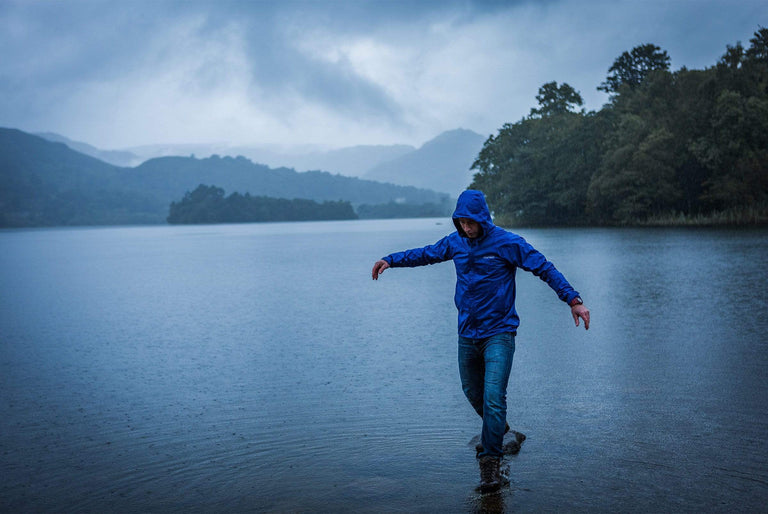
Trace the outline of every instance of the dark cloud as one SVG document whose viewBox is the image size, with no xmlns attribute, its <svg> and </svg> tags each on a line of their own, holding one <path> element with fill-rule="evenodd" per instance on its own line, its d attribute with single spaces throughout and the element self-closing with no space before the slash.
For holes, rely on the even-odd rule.
<svg viewBox="0 0 768 514">
<path fill-rule="evenodd" d="M 362 2 L 361 6 L 330 2 L 330 9 L 322 8 L 319 2 L 225 2 L 175 1 L 153 2 L 136 1 L 126 2 L 71 1 L 67 2 L 21 2 L 6 4 L 0 13 L 24 28 L 3 38 L 3 46 L 15 48 L 14 62 L 0 71 L 0 89 L 6 98 L 16 97 L 20 101 L 3 107 L 12 111 L 36 110 L 35 106 L 48 106 L 69 89 L 93 80 L 111 80 L 139 73 L 150 75 L 167 65 L 177 51 L 183 51 L 186 39 L 173 40 L 173 29 L 189 24 L 191 32 L 183 35 L 201 40 L 225 37 L 228 30 L 239 28 L 246 39 L 247 64 L 254 84 L 272 101 L 278 101 L 288 91 L 328 107 L 396 121 L 399 108 L 380 87 L 356 75 L 346 63 L 317 62 L 296 50 L 284 25 L 300 20 L 336 26 L 356 32 L 377 22 L 373 2 Z M 209 70 L 199 70 L 200 86 L 216 81 L 216 68 L 213 64 Z M 386 3 L 387 11 L 393 14 L 404 9 L 405 3 Z M 159 43 L 164 34 L 170 34 L 169 40 Z"/>
<path fill-rule="evenodd" d="M 581 2 L 575 0 L 529 1 L 404 1 L 394 0 L 268 1 L 135 0 L 120 2 L 89 0 L 48 1 L 4 0 L 0 7 L 0 125 L 39 131 L 54 130 L 101 145 L 151 143 L 163 137 L 172 139 L 226 137 L 240 133 L 253 137 L 352 142 L 401 142 L 416 144 L 442 131 L 462 126 L 487 133 L 528 113 L 539 85 L 549 81 L 567 82 L 580 90 L 590 109 L 598 109 L 606 97 L 595 90 L 615 58 L 623 51 L 644 43 L 655 43 L 669 52 L 673 66 L 704 67 L 714 64 L 727 45 L 746 41 L 767 17 L 764 1 L 699 1 Z"/>
</svg>

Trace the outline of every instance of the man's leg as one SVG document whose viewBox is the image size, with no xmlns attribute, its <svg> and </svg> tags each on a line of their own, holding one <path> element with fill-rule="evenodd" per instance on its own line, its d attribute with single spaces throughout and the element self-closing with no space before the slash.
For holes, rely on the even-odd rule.
<svg viewBox="0 0 768 514">
<path fill-rule="evenodd" d="M 480 347 L 480 341 L 459 337 L 458 348 L 458 357 L 459 369 L 463 392 L 472 406 L 481 418 L 483 417 L 484 379 L 485 371 L 484 359 Z"/>
<path fill-rule="evenodd" d="M 481 347 L 484 365 L 483 402 L 482 412 L 483 422 L 481 441 L 483 449 L 478 457 L 491 456 L 497 458 L 501 458 L 503 454 L 503 439 L 506 423 L 506 392 L 515 349 L 515 336 L 510 333 L 506 333 L 493 336 L 483 341 Z"/>
</svg>

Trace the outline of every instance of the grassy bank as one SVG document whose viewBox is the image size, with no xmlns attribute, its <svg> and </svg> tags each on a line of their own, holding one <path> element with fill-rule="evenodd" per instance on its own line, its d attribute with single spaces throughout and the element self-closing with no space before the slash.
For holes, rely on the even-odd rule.
<svg viewBox="0 0 768 514">
<path fill-rule="evenodd" d="M 521 227 L 534 228 L 576 226 L 605 226 L 628 227 L 712 227 L 745 226 L 768 226 L 768 205 L 762 205 L 758 207 L 753 206 L 737 207 L 705 214 L 698 214 L 694 215 L 676 212 L 654 215 L 642 220 L 616 223 L 612 225 L 583 223 L 575 225 L 554 225 L 525 223 L 508 216 L 500 215 L 494 217 L 494 223 L 505 228 Z"/>
<path fill-rule="evenodd" d="M 688 226 L 704 227 L 709 226 L 745 226 L 768 225 L 768 205 L 759 207 L 738 207 L 706 214 L 689 215 L 682 213 L 672 213 L 665 215 L 659 215 L 650 217 L 637 225 L 641 226 L 657 226 L 661 227 Z"/>
</svg>

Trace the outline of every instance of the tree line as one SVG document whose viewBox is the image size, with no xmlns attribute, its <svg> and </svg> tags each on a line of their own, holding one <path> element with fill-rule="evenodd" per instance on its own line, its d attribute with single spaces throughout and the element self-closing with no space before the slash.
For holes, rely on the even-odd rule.
<svg viewBox="0 0 768 514">
<path fill-rule="evenodd" d="M 335 220 L 357 219 L 351 204 L 346 201 L 325 201 L 321 203 L 306 199 L 286 199 L 261 196 L 252 196 L 248 193 L 242 194 L 235 192 L 226 197 L 224 189 L 214 186 L 200 185 L 193 192 L 187 192 L 181 201 L 171 203 L 167 222 L 171 224 L 233 223 L 256 222 Z"/>
<path fill-rule="evenodd" d="M 449 216 L 452 211 L 452 205 L 447 197 L 440 203 L 425 202 L 419 205 L 393 201 L 381 204 L 360 204 L 356 208 L 348 201 L 325 201 L 321 203 L 313 200 L 303 199 L 288 199 L 263 196 L 252 196 L 248 193 L 242 194 L 235 192 L 226 197 L 224 188 L 200 184 L 194 191 L 187 192 L 181 200 L 170 204 L 169 213 L 166 219 L 169 224 L 195 224 L 330 220 L 436 217 Z"/>
<path fill-rule="evenodd" d="M 548 82 L 537 91 L 538 106 L 517 123 L 508 123 L 486 141 L 472 168 L 476 173 L 471 187 L 483 190 L 498 221 L 505 224 L 551 225 L 615 225 L 681 223 L 768 223 L 768 29 L 761 27 L 750 41 L 750 47 L 730 46 L 716 64 L 703 70 L 669 71 L 670 59 L 666 51 L 653 44 L 640 45 L 618 57 L 608 71 L 607 79 L 597 88 L 609 94 L 609 102 L 598 111 L 584 112 L 582 96 L 566 83 Z"/>
</svg>

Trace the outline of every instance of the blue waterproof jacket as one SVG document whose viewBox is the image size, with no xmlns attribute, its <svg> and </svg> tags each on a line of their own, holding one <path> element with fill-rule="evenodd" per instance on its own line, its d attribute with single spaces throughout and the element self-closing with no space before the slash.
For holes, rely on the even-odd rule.
<svg viewBox="0 0 768 514">
<path fill-rule="evenodd" d="M 506 332 L 516 333 L 519 323 L 519 318 L 515 309 L 515 274 L 518 267 L 531 272 L 547 283 L 563 302 L 569 302 L 579 295 L 552 263 L 521 237 L 494 225 L 483 194 L 479 191 L 465 190 L 458 199 L 456 209 L 452 217 L 457 230 L 432 245 L 391 254 L 383 258 L 392 267 L 412 267 L 453 260 L 457 277 L 454 301 L 458 311 L 458 332 L 460 336 L 471 338 L 484 338 Z M 483 233 L 473 239 L 467 238 L 459 223 L 459 218 L 468 218 L 480 224 Z"/>
</svg>

